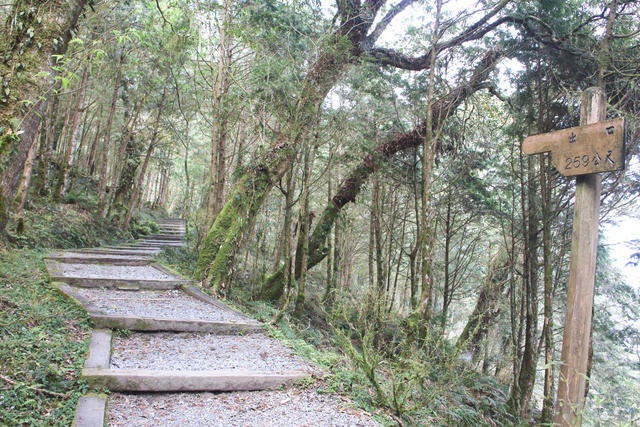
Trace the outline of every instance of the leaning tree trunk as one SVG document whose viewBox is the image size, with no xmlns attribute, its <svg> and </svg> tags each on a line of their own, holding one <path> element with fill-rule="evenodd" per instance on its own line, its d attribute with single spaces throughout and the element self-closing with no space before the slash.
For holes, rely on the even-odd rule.
<svg viewBox="0 0 640 427">
<path fill-rule="evenodd" d="M 3 170 L 0 186 L 0 234 L 5 231 L 11 203 L 16 194 L 28 152 L 40 127 L 41 117 L 44 112 L 47 96 L 52 84 L 50 79 L 52 54 L 64 55 L 80 14 L 84 8 L 86 0 L 71 0 L 63 2 L 44 2 L 37 0 L 16 0 L 13 4 L 3 28 L 0 40 L 0 72 L 4 85 L 0 105 L 0 164 Z"/>
<path fill-rule="evenodd" d="M 13 208 L 14 215 L 18 218 L 16 231 L 18 234 L 22 234 L 24 230 L 24 219 L 22 214 L 25 203 L 26 203 L 27 195 L 30 184 L 33 169 L 33 165 L 36 153 L 37 142 L 39 133 L 37 134 L 30 148 L 26 159 L 21 182 L 17 193 L 13 201 Z"/>
</svg>

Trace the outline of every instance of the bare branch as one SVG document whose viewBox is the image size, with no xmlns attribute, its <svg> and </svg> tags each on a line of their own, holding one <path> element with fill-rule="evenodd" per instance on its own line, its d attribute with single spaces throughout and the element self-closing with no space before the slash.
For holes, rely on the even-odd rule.
<svg viewBox="0 0 640 427">
<path fill-rule="evenodd" d="M 368 37 L 366 37 L 364 41 L 364 45 L 371 47 L 373 47 L 375 43 L 380 36 L 385 30 L 391 22 L 397 15 L 403 11 L 409 6 L 418 0 L 401 0 L 398 4 L 392 7 L 377 25 Z"/>
</svg>

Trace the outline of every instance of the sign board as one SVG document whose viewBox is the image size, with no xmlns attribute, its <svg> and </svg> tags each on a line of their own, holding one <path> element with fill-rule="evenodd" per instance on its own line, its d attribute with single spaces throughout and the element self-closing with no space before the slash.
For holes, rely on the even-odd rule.
<svg viewBox="0 0 640 427">
<path fill-rule="evenodd" d="M 537 154 L 551 151 L 553 165 L 563 176 L 573 176 L 620 170 L 625 169 L 625 148 L 626 122 L 624 117 L 615 119 L 528 137 L 524 140 L 522 148 L 525 154 Z"/>
</svg>

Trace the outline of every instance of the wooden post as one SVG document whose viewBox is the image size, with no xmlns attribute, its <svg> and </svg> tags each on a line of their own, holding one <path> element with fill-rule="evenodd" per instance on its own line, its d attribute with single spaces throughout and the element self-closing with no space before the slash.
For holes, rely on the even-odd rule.
<svg viewBox="0 0 640 427">
<path fill-rule="evenodd" d="M 554 422 L 555 426 L 581 426 L 585 395 L 586 377 L 593 308 L 601 187 L 601 174 L 577 175 L 570 268 L 565 321 L 559 381 Z M 606 106 L 606 97 L 603 88 L 593 87 L 583 92 L 581 111 L 581 126 L 605 120 Z"/>
</svg>

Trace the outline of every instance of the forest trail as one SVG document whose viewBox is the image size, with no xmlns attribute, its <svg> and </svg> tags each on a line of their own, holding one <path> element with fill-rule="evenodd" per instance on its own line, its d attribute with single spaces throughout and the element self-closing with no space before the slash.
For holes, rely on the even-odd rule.
<svg viewBox="0 0 640 427">
<path fill-rule="evenodd" d="M 350 409 L 344 401 L 316 392 L 311 377 L 321 377 L 322 372 L 317 367 L 295 355 L 278 341 L 265 335 L 261 324 L 203 293 L 188 280 L 156 262 L 152 257 L 167 247 L 183 246 L 185 229 L 183 220 L 159 220 L 160 233 L 132 244 L 52 253 L 44 259 L 53 284 L 88 311 L 96 328 L 92 334 L 89 353 L 82 374 L 93 390 L 109 390 L 110 394 L 90 393 L 81 398 L 78 404 L 74 425 L 78 427 L 152 425 L 175 426 L 227 426 L 231 425 L 270 426 L 373 426 L 378 424 L 361 411 Z"/>
</svg>

